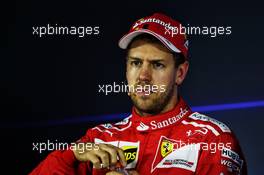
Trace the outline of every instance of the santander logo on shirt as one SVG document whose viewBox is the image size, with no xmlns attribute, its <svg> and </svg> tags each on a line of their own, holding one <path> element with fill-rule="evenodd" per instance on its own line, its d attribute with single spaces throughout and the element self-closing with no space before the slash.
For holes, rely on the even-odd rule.
<svg viewBox="0 0 264 175">
<path fill-rule="evenodd" d="M 137 126 L 137 130 L 140 131 L 145 131 L 149 129 L 149 126 L 146 125 L 142 122 L 141 121 L 139 126 Z"/>
<path fill-rule="evenodd" d="M 154 120 L 150 121 L 149 124 L 149 125 L 142 122 L 141 121 L 138 127 L 137 125 L 137 130 L 140 131 L 146 131 L 150 129 L 154 130 L 157 129 L 163 128 L 171 125 L 175 123 L 183 117 L 188 112 L 188 108 L 180 108 L 180 113 L 178 115 L 171 117 L 167 117 L 169 118 L 160 121 Z"/>
</svg>

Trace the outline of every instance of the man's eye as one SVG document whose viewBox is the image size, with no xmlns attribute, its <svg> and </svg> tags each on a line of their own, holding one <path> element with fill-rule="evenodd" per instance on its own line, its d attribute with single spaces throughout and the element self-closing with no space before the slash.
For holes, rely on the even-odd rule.
<svg viewBox="0 0 264 175">
<path fill-rule="evenodd" d="M 160 63 L 153 63 L 153 67 L 156 69 L 161 69 L 165 67 L 165 65 Z"/>
<path fill-rule="evenodd" d="M 141 62 L 139 61 L 131 61 L 131 65 L 134 66 L 140 66 L 141 64 Z"/>
</svg>

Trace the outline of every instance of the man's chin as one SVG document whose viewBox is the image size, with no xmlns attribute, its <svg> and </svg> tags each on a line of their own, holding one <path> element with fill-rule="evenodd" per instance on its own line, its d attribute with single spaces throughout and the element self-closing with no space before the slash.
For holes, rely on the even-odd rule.
<svg viewBox="0 0 264 175">
<path fill-rule="evenodd" d="M 136 107 L 138 111 L 145 113 L 151 114 L 155 113 L 156 109 L 157 111 L 157 106 L 154 104 L 153 104 L 152 100 L 148 99 L 136 99 L 138 100 L 133 100 L 133 103 L 135 107 Z"/>
<path fill-rule="evenodd" d="M 165 103 L 158 103 L 163 101 L 162 100 L 153 94 L 150 95 L 140 96 L 136 94 L 132 94 L 134 95 L 131 95 L 131 99 L 134 105 L 137 109 L 139 111 L 145 113 L 151 114 L 155 114 L 161 110 L 164 106 Z"/>
<path fill-rule="evenodd" d="M 135 99 L 136 98 L 144 100 L 150 99 L 152 97 L 152 93 L 148 94 L 147 92 L 147 94 L 143 93 L 136 93 L 135 95 Z"/>
<path fill-rule="evenodd" d="M 152 102 L 153 104 L 153 99 L 149 96 L 140 96 L 136 95 L 131 98 L 134 104 L 138 104 L 140 106 L 147 106 L 151 105 Z"/>
</svg>

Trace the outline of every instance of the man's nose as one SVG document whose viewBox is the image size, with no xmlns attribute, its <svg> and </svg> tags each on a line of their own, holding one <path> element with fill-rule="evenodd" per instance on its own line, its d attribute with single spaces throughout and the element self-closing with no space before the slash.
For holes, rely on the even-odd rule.
<svg viewBox="0 0 264 175">
<path fill-rule="evenodd" d="M 140 71 L 139 76 L 139 81 L 145 81 L 150 82 L 152 77 L 151 76 L 151 69 L 149 65 L 147 64 L 143 64 Z"/>
</svg>

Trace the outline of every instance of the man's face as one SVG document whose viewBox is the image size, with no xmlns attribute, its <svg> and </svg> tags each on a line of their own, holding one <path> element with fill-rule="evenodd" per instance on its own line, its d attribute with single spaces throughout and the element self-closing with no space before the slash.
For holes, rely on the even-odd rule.
<svg viewBox="0 0 264 175">
<path fill-rule="evenodd" d="M 137 40 L 132 43 L 130 48 L 128 52 L 127 63 L 127 69 L 126 74 L 129 87 L 134 86 L 134 91 L 130 92 L 130 96 L 135 106 L 139 112 L 150 114 L 160 113 L 171 101 L 174 96 L 175 99 L 176 90 L 176 86 L 175 82 L 176 72 L 175 64 L 173 56 L 166 47 L 161 44 L 157 43 L 151 43 L 145 40 Z"/>
</svg>

